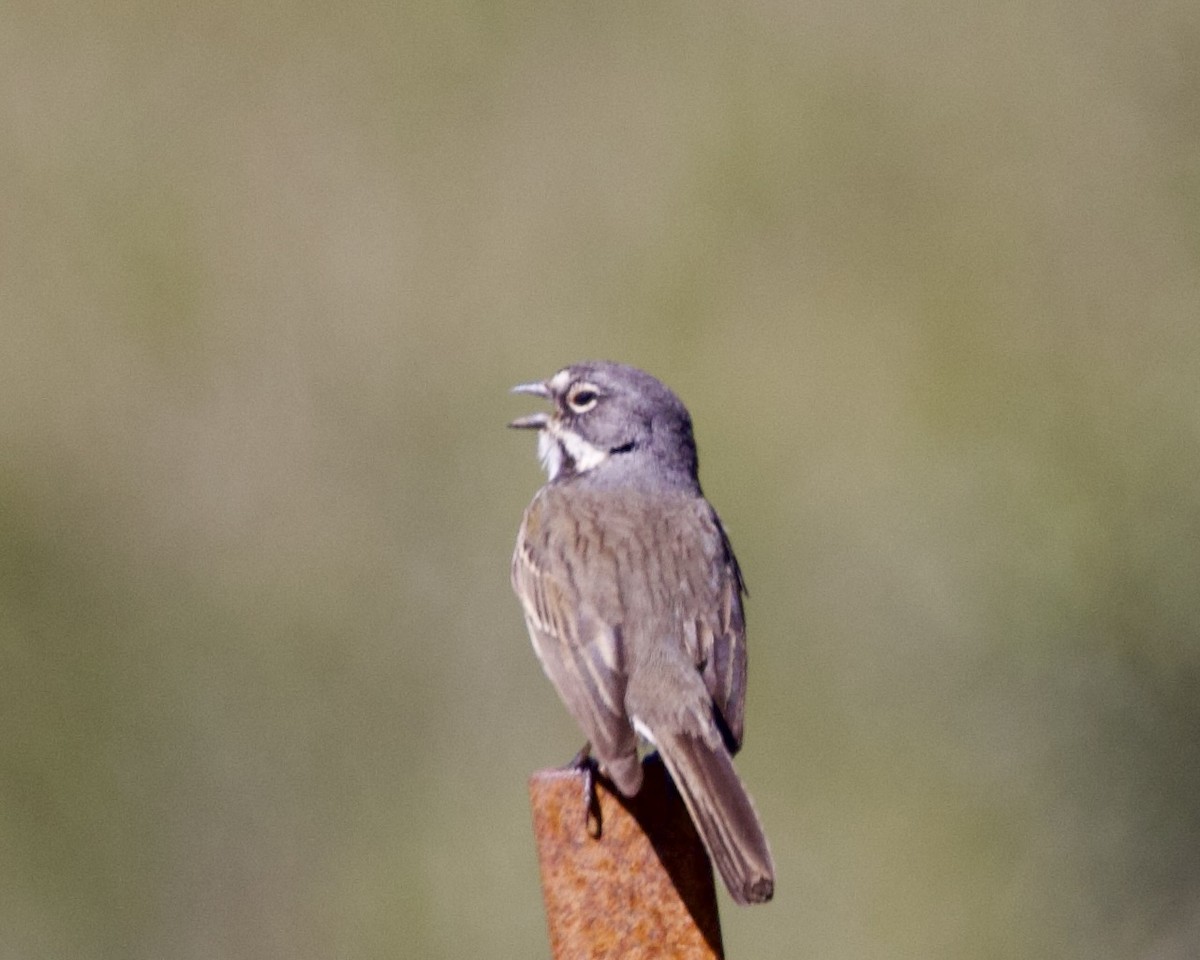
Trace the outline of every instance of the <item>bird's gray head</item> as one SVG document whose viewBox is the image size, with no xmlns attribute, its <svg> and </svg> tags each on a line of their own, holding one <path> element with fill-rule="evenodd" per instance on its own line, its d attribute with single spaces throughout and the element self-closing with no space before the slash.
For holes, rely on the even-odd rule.
<svg viewBox="0 0 1200 960">
<path fill-rule="evenodd" d="M 512 390 L 549 399 L 555 405 L 552 414 L 538 413 L 511 422 L 510 427 L 538 430 L 538 453 L 551 481 L 585 478 L 588 484 L 683 488 L 699 490 L 697 456 L 689 413 L 674 393 L 656 378 L 636 368 L 607 361 L 586 361 L 564 368 L 545 381 L 519 385 Z"/>
</svg>

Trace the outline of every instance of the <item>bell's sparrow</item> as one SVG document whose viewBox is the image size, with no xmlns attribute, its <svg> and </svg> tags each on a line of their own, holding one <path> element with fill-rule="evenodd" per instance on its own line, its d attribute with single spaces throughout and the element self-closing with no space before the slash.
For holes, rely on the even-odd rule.
<svg viewBox="0 0 1200 960">
<path fill-rule="evenodd" d="M 746 657 L 742 575 L 718 516 L 702 495 L 690 415 L 679 399 L 660 381 L 636 368 L 609 362 L 584 362 L 563 369 L 548 380 L 513 388 L 552 401 L 553 412 L 522 417 L 510 426 L 538 430 L 538 453 L 549 477 L 524 514 L 512 563 L 512 584 L 523 606 L 533 646 L 547 675 L 587 737 L 596 761 L 624 796 L 636 795 L 642 781 L 637 735 L 658 749 L 718 870 L 735 901 L 742 904 L 768 901 L 773 894 L 774 868 L 767 841 L 752 802 L 731 762 L 743 738 Z"/>
</svg>

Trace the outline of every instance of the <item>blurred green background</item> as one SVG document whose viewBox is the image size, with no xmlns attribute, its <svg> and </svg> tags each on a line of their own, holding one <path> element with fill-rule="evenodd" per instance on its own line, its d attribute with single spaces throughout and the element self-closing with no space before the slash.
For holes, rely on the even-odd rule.
<svg viewBox="0 0 1200 960">
<path fill-rule="evenodd" d="M 750 583 L 751 679 L 743 770 L 768 827 L 780 870 L 774 905 L 723 913 L 730 957 L 1179 959 L 1200 953 L 1200 11 L 1194 0 L 1150 4 L 850 2 L 778 3 L 162 3 L 77 1 L 0 4 L 0 955 L 7 958 L 439 958 L 548 956 L 524 781 L 575 752 L 580 737 L 538 669 L 506 577 L 519 515 L 540 481 L 531 437 L 505 432 L 505 421 L 538 406 L 504 391 L 583 357 L 615 358 L 650 369 L 680 392 L 696 419 L 706 490 L 728 524 Z"/>
</svg>

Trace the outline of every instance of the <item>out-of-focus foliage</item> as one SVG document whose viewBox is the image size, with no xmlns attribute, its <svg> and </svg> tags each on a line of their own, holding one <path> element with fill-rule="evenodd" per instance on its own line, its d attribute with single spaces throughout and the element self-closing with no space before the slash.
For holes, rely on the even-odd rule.
<svg viewBox="0 0 1200 960">
<path fill-rule="evenodd" d="M 696 418 L 707 490 L 727 521 L 750 581 L 751 677 L 745 771 L 779 860 L 777 902 L 724 914 L 731 957 L 1177 959 L 1200 951 L 1200 10 L 1195 3 L 812 3 L 149 3 L 7 3 L 0 34 L 0 955 L 17 958 L 233 958 L 534 957 L 547 955 L 524 788 L 527 773 L 570 757 L 579 737 L 535 665 L 506 576 L 518 515 L 539 481 L 530 438 L 505 433 L 505 420 L 531 409 L 504 389 L 586 356 L 612 357 L 647 367 L 678 389 Z"/>
</svg>

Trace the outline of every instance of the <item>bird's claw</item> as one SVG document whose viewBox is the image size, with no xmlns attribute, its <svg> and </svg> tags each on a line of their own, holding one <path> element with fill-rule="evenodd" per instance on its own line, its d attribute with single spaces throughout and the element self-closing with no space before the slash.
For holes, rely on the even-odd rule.
<svg viewBox="0 0 1200 960">
<path fill-rule="evenodd" d="M 584 809 L 585 829 L 590 837 L 597 840 L 601 836 L 602 828 L 601 810 L 596 789 L 596 778 L 599 773 L 598 762 L 590 755 L 590 743 L 586 743 L 570 762 L 569 767 L 579 770 L 582 774 L 583 786 L 582 796 Z"/>
</svg>

